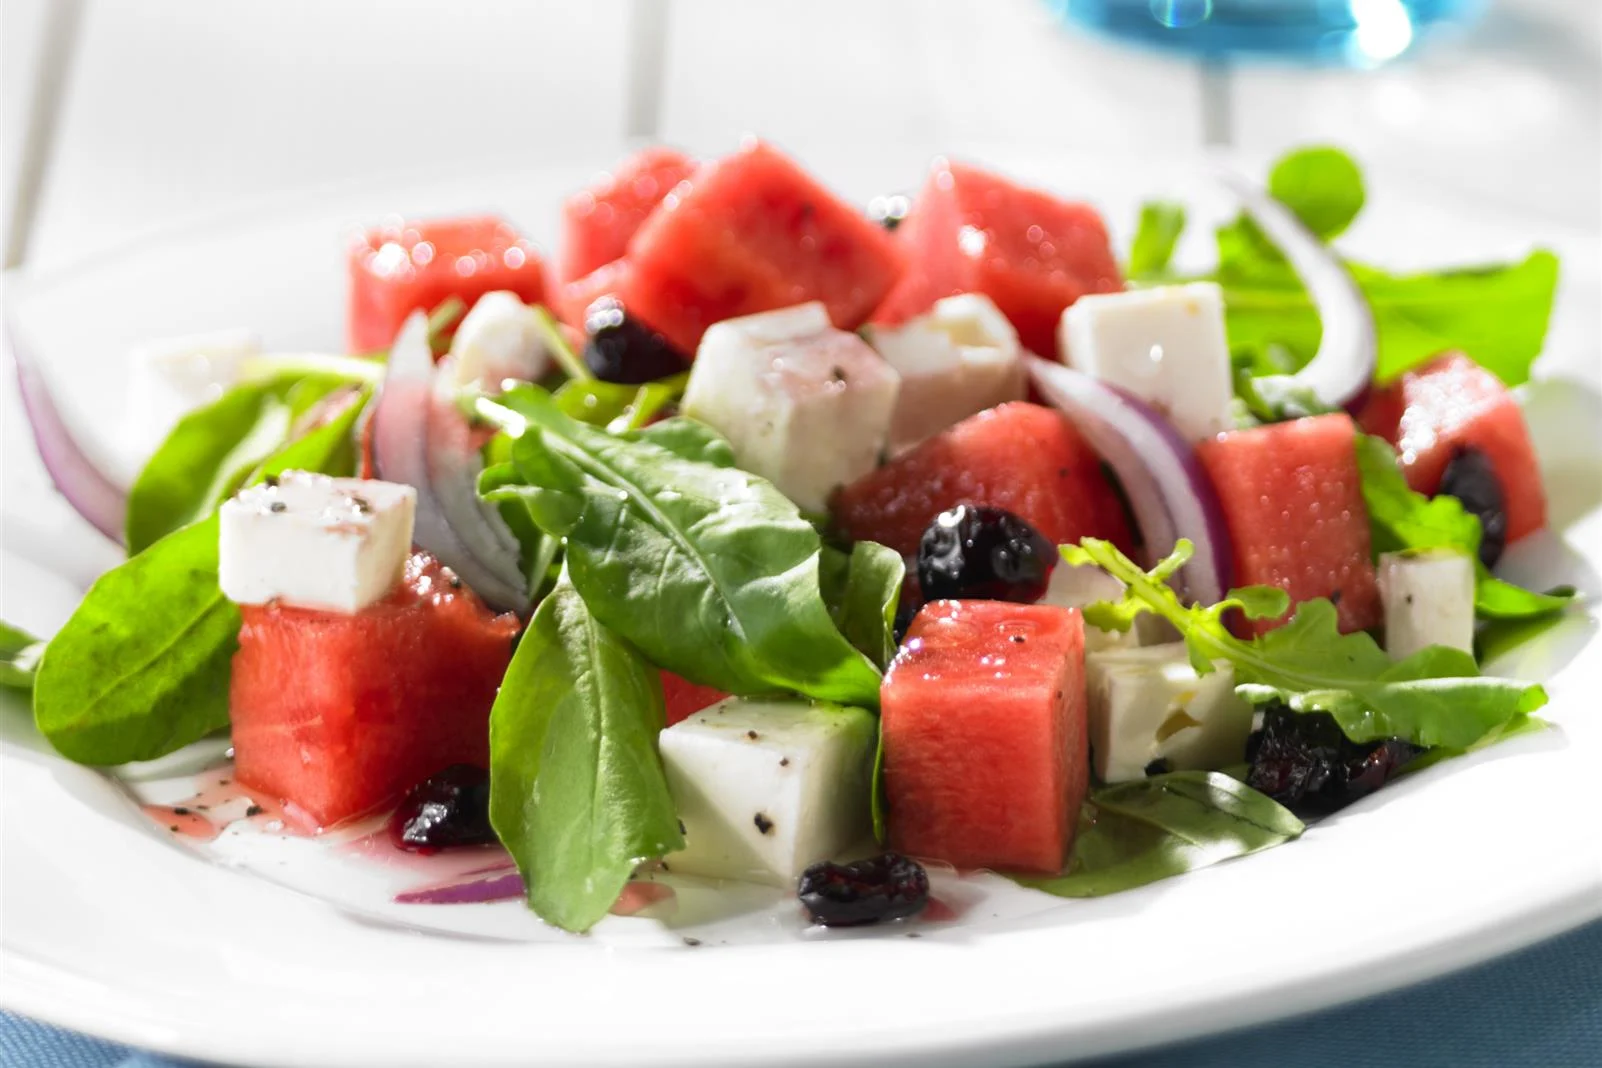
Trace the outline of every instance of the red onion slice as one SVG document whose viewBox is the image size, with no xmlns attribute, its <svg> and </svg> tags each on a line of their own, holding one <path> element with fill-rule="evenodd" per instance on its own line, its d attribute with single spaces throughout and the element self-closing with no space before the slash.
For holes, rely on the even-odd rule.
<svg viewBox="0 0 1602 1068">
<path fill-rule="evenodd" d="M 514 868 L 502 874 L 476 874 L 469 878 L 455 880 L 447 883 L 398 893 L 393 900 L 400 904 L 474 904 L 519 899 L 525 896 L 525 886 L 522 878 Z"/>
<path fill-rule="evenodd" d="M 1371 309 L 1350 273 L 1321 240 L 1309 231 L 1290 209 L 1249 180 L 1228 168 L 1219 168 L 1217 178 L 1237 197 L 1246 213 L 1278 247 L 1305 286 L 1319 314 L 1322 329 L 1320 345 L 1312 360 L 1291 378 L 1291 386 L 1305 389 L 1330 408 L 1350 407 L 1358 403 L 1370 385 L 1377 363 L 1377 336 Z"/>
<path fill-rule="evenodd" d="M 1028 371 L 1041 396 L 1064 413 L 1115 472 L 1123 487 L 1152 562 L 1168 553 L 1182 536 L 1195 544 L 1195 554 L 1178 574 L 1179 593 L 1193 602 L 1211 604 L 1221 600 L 1231 585 L 1232 549 L 1215 491 L 1191 448 L 1160 413 L 1145 403 L 1110 384 L 1055 362 L 1028 356 Z"/>
<path fill-rule="evenodd" d="M 412 485 L 418 493 L 413 541 L 437 557 L 495 609 L 525 611 L 529 599 L 511 531 L 497 532 L 493 526 L 502 521 L 483 507 L 476 494 L 477 450 L 463 416 L 450 404 L 437 396 L 434 387 L 436 371 L 428 338 L 427 318 L 419 311 L 406 320 L 391 349 L 387 372 L 372 414 L 373 461 L 378 478 Z"/>
<path fill-rule="evenodd" d="M 118 544 L 123 544 L 127 497 L 125 490 L 104 472 L 78 440 L 60 411 L 44 376 L 13 330 L 8 326 L 7 339 L 15 369 L 20 396 L 41 460 L 54 486 L 77 512 L 100 532 Z"/>
</svg>

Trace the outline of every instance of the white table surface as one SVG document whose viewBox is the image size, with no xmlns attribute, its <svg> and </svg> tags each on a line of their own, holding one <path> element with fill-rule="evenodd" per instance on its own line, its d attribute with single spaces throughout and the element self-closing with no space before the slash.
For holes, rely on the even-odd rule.
<svg viewBox="0 0 1602 1068">
<path fill-rule="evenodd" d="M 1060 29 L 1040 0 L 420 0 L 6 0 L 0 12 L 0 50 L 6 226 L 28 225 L 12 218 L 27 118 L 35 103 L 52 18 L 77 22 L 46 155 L 26 251 L 35 264 L 74 258 L 146 230 L 291 188 L 354 181 L 424 162 L 527 158 L 614 145 L 630 134 L 655 135 L 698 151 L 713 152 L 756 130 L 803 155 L 816 146 L 894 141 L 937 152 L 1009 140 L 1093 151 L 1184 150 L 1212 140 L 1263 153 L 1314 139 L 1342 143 L 1382 173 L 1399 173 L 1589 231 L 1602 225 L 1602 3 L 1597 0 L 1501 0 L 1475 31 L 1376 72 L 1248 66 L 1219 75 L 1209 96 L 1197 64 Z"/>
</svg>

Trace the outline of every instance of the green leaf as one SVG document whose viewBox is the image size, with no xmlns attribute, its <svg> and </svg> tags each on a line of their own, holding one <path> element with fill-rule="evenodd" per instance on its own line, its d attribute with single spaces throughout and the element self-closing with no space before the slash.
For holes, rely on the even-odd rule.
<svg viewBox="0 0 1602 1068">
<path fill-rule="evenodd" d="M 1122 602 L 1093 605 L 1085 610 L 1086 622 L 1125 630 L 1139 612 L 1151 611 L 1172 623 L 1186 640 L 1196 670 L 1205 674 L 1217 659 L 1233 665 L 1239 693 L 1255 702 L 1279 699 L 1297 712 L 1328 711 L 1354 743 L 1396 737 L 1426 747 L 1441 745 L 1463 748 L 1546 703 L 1542 687 L 1516 680 L 1480 676 L 1472 656 L 1460 651 L 1433 646 L 1399 663 L 1392 661 L 1366 632 L 1339 633 L 1336 608 L 1325 598 L 1301 602 L 1289 622 L 1251 641 L 1235 638 L 1223 621 L 1232 608 L 1264 617 L 1282 603 L 1257 589 L 1238 591 L 1214 606 L 1185 606 L 1165 582 L 1167 574 L 1189 557 L 1193 547 L 1185 539 L 1159 568 L 1148 574 L 1108 542 L 1086 538 L 1077 546 L 1063 546 L 1063 558 L 1074 564 L 1095 563 L 1127 586 Z"/>
<path fill-rule="evenodd" d="M 545 532 L 566 537 L 566 557 L 572 580 L 596 617 L 640 648 L 652 662 L 698 683 L 741 695 L 787 690 L 818 699 L 877 708 L 879 670 L 838 631 L 820 594 L 821 537 L 770 483 L 747 473 L 686 455 L 714 441 L 706 429 L 675 420 L 620 438 L 563 416 L 544 392 L 526 386 L 502 396 L 498 403 L 529 422 L 512 449 L 523 486 L 500 485 L 487 491 L 491 500 L 521 497 Z"/>
<path fill-rule="evenodd" d="M 35 680 L 33 707 L 38 730 L 65 756 L 80 763 L 106 765 L 159 757 L 227 726 L 230 667 L 240 624 L 239 610 L 222 596 L 217 584 L 218 524 L 215 515 L 164 537 L 94 583 L 71 618 L 47 646 Z"/>
<path fill-rule="evenodd" d="M 562 371 L 571 381 L 582 382 L 595 381 L 595 377 L 583 360 L 570 345 L 560 323 L 550 311 L 543 306 L 535 305 L 534 309 L 541 335 L 547 350 Z"/>
<path fill-rule="evenodd" d="M 1155 201 L 1142 205 L 1136 233 L 1131 245 L 1127 270 L 1128 277 L 1137 279 L 1160 277 L 1168 268 L 1178 241 L 1186 225 L 1186 212 L 1184 206 L 1175 202 Z"/>
<path fill-rule="evenodd" d="M 905 562 L 899 553 L 878 543 L 863 540 L 854 544 L 849 554 L 825 546 L 821 560 L 820 575 L 823 597 L 841 633 L 883 671 L 895 654 L 894 620 L 905 575 Z"/>
<path fill-rule="evenodd" d="M 0 687 L 27 691 L 33 687 L 36 670 L 46 644 L 17 628 L 0 622 Z"/>
<path fill-rule="evenodd" d="M 1311 147 L 1292 151 L 1279 160 L 1269 174 L 1268 193 L 1292 210 L 1309 230 L 1322 239 L 1329 240 L 1344 231 L 1361 211 L 1365 198 L 1364 185 L 1360 169 L 1347 153 L 1331 147 Z"/>
<path fill-rule="evenodd" d="M 46 646 L 34 683 L 33 708 L 38 728 L 64 756 L 81 763 L 108 765 L 159 757 L 227 726 L 231 662 L 240 624 L 239 610 L 218 589 L 218 520 L 216 513 L 166 536 L 97 580 L 66 624 Z M 353 428 L 363 406 L 358 399 L 328 422 L 277 452 L 257 471 L 256 479 L 291 469 L 326 471 L 353 463 Z"/>
<path fill-rule="evenodd" d="M 1233 778 L 1218 772 L 1184 771 L 1106 787 L 1096 792 L 1085 806 L 1067 874 L 1051 877 L 1016 877 L 1019 883 L 1063 897 L 1084 898 L 1116 893 L 1272 847 L 1294 839 L 1302 833 L 1305 825 L 1284 807 Z"/>
<path fill-rule="evenodd" d="M 685 373 L 641 385 L 627 385 L 590 378 L 583 379 L 571 378 L 555 391 L 554 398 L 558 407 L 571 418 L 618 433 L 641 429 L 669 406 L 679 403 L 689 376 Z"/>
<path fill-rule="evenodd" d="M 491 818 L 494 829 L 515 860 L 527 886 L 529 907 L 546 921 L 569 931 L 585 931 L 608 913 L 638 863 L 682 848 L 684 843 L 655 744 L 665 717 L 659 673 L 629 644 L 596 620 L 565 576 L 537 610 L 505 676 L 491 714 Z"/>
</svg>

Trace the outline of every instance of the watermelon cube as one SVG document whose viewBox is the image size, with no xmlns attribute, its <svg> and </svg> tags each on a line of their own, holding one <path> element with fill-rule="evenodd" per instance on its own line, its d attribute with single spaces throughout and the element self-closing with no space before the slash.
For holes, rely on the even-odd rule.
<svg viewBox="0 0 1602 1068">
<path fill-rule="evenodd" d="M 277 602 L 241 606 L 243 623 L 232 667 L 230 708 L 237 780 L 300 809 L 322 827 L 380 809 L 429 775 L 457 762 L 488 767 L 488 716 L 520 626 L 513 615 L 496 616 L 431 556 L 419 552 L 410 558 L 402 581 L 390 596 L 354 615 L 290 607 Z"/>
<path fill-rule="evenodd" d="M 817 300 L 825 303 L 833 324 L 842 329 L 855 329 L 885 296 L 901 270 L 900 252 L 888 233 L 814 181 L 796 163 L 765 143 L 754 142 L 729 156 L 699 169 L 687 184 L 680 185 L 644 223 L 629 244 L 630 269 L 623 273 L 616 293 L 630 312 L 652 326 L 683 352 L 695 352 L 704 331 L 715 322 Z"/>
<path fill-rule="evenodd" d="M 529 303 L 541 302 L 545 295 L 544 265 L 537 249 L 505 221 L 493 215 L 419 222 L 394 220 L 361 236 L 350 249 L 349 264 L 350 276 L 348 338 L 351 350 L 363 353 L 389 347 L 405 318 L 415 310 L 430 311 L 453 295 L 470 306 L 487 291 L 510 290 Z"/>
<path fill-rule="evenodd" d="M 1054 544 L 1074 542 L 1089 535 L 1128 545 L 1128 531 L 1122 503 L 1103 472 L 1099 458 L 1068 421 L 1056 410 L 1024 402 L 1011 402 L 970 417 L 838 491 L 831 508 L 835 523 L 854 540 L 875 540 L 907 555 L 916 553 L 923 532 L 940 513 L 961 503 L 1002 508 L 1024 518 Z"/>
<path fill-rule="evenodd" d="M 563 284 L 570 283 L 623 256 L 633 234 L 675 186 L 695 172 L 696 162 L 680 152 L 664 146 L 652 146 L 638 152 L 610 174 L 603 175 L 595 184 L 569 198 L 563 206 L 561 255 L 558 275 Z"/>
<path fill-rule="evenodd" d="M 1197 446 L 1197 456 L 1217 491 L 1234 550 L 1234 570 L 1236 585 L 1275 585 L 1287 591 L 1293 603 L 1326 596 L 1336 603 L 1342 632 L 1366 629 L 1380 623 L 1381 609 L 1371 557 L 1369 520 L 1361 490 L 1355 444 L 1356 427 L 1345 413 L 1337 413 L 1224 433 Z M 1285 620 L 1244 621 L 1245 632 L 1264 633 Z"/>
<path fill-rule="evenodd" d="M 1055 874 L 1065 866 L 1089 778 L 1082 619 L 1076 609 L 977 601 L 939 601 L 925 606 L 914 620 L 902 649 L 885 677 L 881 692 L 881 721 L 889 844 L 894 850 L 967 868 Z"/>
<path fill-rule="evenodd" d="M 1514 541 L 1546 526 L 1546 500 L 1539 466 L 1522 412 L 1513 395 L 1495 376 L 1461 353 L 1447 353 L 1371 394 L 1358 418 L 1366 431 L 1390 441 L 1398 449 L 1400 464 L 1411 488 L 1431 496 L 1439 490 L 1443 473 L 1453 456 L 1466 449 L 1476 449 L 1488 459 L 1504 496 L 1507 523 L 1506 541 Z"/>
<path fill-rule="evenodd" d="M 1044 356 L 1058 358 L 1057 327 L 1063 311 L 1083 294 L 1117 292 L 1124 286 L 1103 220 L 1094 208 L 1031 189 L 966 164 L 937 160 L 929 179 L 897 233 L 907 256 L 907 271 L 872 318 L 877 323 L 900 323 L 925 311 L 939 298 L 965 292 L 985 293 L 1011 321 L 1026 349 Z"/>
<path fill-rule="evenodd" d="M 584 330 L 586 313 L 592 304 L 604 297 L 615 297 L 622 287 L 622 280 L 629 267 L 628 259 L 624 258 L 615 260 L 559 287 L 553 295 L 552 310 L 562 322 L 579 331 Z"/>
</svg>

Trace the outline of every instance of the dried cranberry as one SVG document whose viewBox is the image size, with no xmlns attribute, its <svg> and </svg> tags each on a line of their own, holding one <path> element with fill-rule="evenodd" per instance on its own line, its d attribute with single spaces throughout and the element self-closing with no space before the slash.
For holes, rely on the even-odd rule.
<svg viewBox="0 0 1602 1068">
<path fill-rule="evenodd" d="M 1248 743 L 1249 785 L 1297 812 L 1316 815 L 1334 812 L 1379 789 L 1423 750 L 1407 742 L 1395 738 L 1359 744 L 1348 740 L 1333 717 L 1326 713 L 1297 713 L 1279 703 L 1265 708 L 1263 727 Z"/>
<path fill-rule="evenodd" d="M 902 855 L 888 852 L 875 857 L 844 865 L 821 861 L 805 869 L 798 882 L 798 897 L 814 922 L 826 926 L 857 926 L 910 917 L 921 911 L 928 903 L 929 885 L 927 874 L 920 864 Z"/>
<path fill-rule="evenodd" d="M 452 847 L 494 843 L 496 839 L 489 817 L 489 777 L 485 769 L 458 763 L 447 768 L 412 788 L 391 818 L 389 825 L 391 840 L 398 848 L 425 853 Z"/>
<path fill-rule="evenodd" d="M 1002 509 L 961 504 L 939 515 L 923 534 L 917 559 L 917 572 L 922 595 L 926 600 L 973 599 L 1033 603 L 1043 596 L 1058 555 L 1056 547 L 1027 521 Z"/>
<path fill-rule="evenodd" d="M 586 365 L 599 380 L 622 384 L 642 384 L 677 374 L 685 370 L 689 361 L 660 334 L 627 314 L 621 302 L 609 295 L 596 301 L 586 310 L 585 322 L 586 343 L 583 356 Z"/>
<path fill-rule="evenodd" d="M 1481 561 L 1488 567 L 1494 566 L 1502 554 L 1506 541 L 1507 519 L 1504 491 L 1490 458 L 1479 449 L 1465 446 L 1455 450 L 1444 469 L 1437 493 L 1457 498 L 1465 510 L 1479 518 L 1482 532 L 1479 553 Z"/>
</svg>

